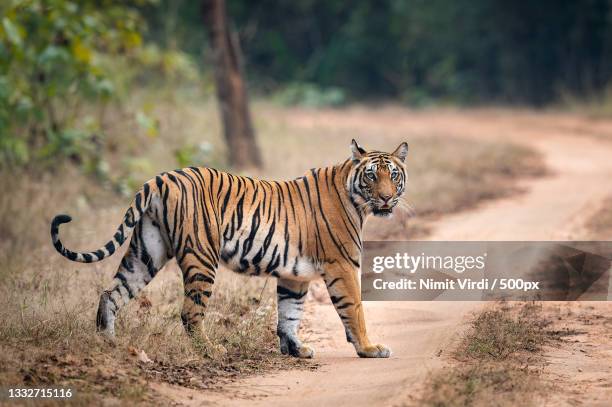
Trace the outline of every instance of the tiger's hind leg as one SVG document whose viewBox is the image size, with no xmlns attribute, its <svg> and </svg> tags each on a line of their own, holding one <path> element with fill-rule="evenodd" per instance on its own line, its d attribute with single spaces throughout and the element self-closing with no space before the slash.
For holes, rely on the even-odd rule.
<svg viewBox="0 0 612 407">
<path fill-rule="evenodd" d="M 277 282 L 278 317 L 277 334 L 280 340 L 280 348 L 282 353 L 301 358 L 312 358 L 314 355 L 314 349 L 302 344 L 297 335 L 303 313 L 305 297 L 308 291 L 309 283 L 283 279 L 278 279 Z"/>
<path fill-rule="evenodd" d="M 96 321 L 97 329 L 107 337 L 115 337 L 115 322 L 117 311 L 139 293 L 153 278 L 169 259 L 167 247 L 158 225 L 146 214 L 136 226 L 132 235 L 129 247 L 121 262 L 110 289 L 103 292 L 100 298 Z"/>
<path fill-rule="evenodd" d="M 206 340 L 202 330 L 202 321 L 212 292 L 218 264 L 218 254 L 214 250 L 208 253 L 195 253 L 189 248 L 189 253 L 181 260 L 179 264 L 182 271 L 184 284 L 184 300 L 181 318 L 184 326 L 187 332 L 192 335 L 197 335 Z"/>
</svg>

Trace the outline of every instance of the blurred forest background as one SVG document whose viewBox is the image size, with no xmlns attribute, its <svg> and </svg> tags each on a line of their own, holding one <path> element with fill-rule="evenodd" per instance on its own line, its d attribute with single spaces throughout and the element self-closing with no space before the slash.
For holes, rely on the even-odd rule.
<svg viewBox="0 0 612 407">
<path fill-rule="evenodd" d="M 228 0 L 227 6 L 230 28 L 236 34 L 243 52 L 243 65 L 251 99 L 264 99 L 278 104 L 317 107 L 339 106 L 354 102 L 366 103 L 393 102 L 415 107 L 434 105 L 524 105 L 538 107 L 591 103 L 606 104 L 612 72 L 612 13 L 610 0 L 555 0 L 506 2 L 499 0 L 396 0 L 374 1 L 300 0 L 288 2 Z M 118 143 L 139 144 L 158 135 L 160 123 L 154 109 L 161 102 L 204 100 L 213 95 L 214 79 L 211 54 L 202 11 L 211 2 L 180 0 L 5 0 L 0 7 L 0 153 L 2 166 L 46 168 L 66 159 L 102 179 L 113 178 L 103 152 L 119 148 Z M 179 145 L 174 152 L 178 166 L 192 163 L 210 152 L 210 144 Z M 124 177 L 143 162 L 124 163 L 130 168 L 114 178 Z M 118 122 L 132 122 L 131 128 L 117 128 Z"/>
</svg>

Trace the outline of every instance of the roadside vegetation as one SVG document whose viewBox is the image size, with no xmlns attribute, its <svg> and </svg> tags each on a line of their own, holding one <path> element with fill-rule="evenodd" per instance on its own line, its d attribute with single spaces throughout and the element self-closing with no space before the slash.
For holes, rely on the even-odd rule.
<svg viewBox="0 0 612 407">
<path fill-rule="evenodd" d="M 544 360 L 541 353 L 543 346 L 557 340 L 560 334 L 550 328 L 551 321 L 542 314 L 542 304 L 531 303 L 510 305 L 502 303 L 476 316 L 458 345 L 451 355 L 453 359 L 448 368 L 431 374 L 424 386 L 425 390 L 418 404 L 430 406 L 488 406 L 492 404 L 500 406 L 527 405 L 537 405 L 538 398 L 547 388 L 539 379 L 544 366 Z"/>
</svg>

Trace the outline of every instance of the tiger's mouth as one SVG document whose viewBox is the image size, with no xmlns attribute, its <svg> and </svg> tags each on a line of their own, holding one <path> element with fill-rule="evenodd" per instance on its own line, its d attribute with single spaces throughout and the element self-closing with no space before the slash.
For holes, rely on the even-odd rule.
<svg viewBox="0 0 612 407">
<path fill-rule="evenodd" d="M 387 217 L 391 215 L 393 210 L 393 207 L 389 206 L 386 206 L 382 207 L 373 207 L 372 211 L 373 215 L 381 217 Z"/>
</svg>

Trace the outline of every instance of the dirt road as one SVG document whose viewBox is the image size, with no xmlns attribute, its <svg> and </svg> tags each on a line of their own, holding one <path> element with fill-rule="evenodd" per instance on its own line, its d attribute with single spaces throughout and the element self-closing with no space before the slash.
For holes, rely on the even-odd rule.
<svg viewBox="0 0 612 407">
<path fill-rule="evenodd" d="M 517 240 L 570 239 L 586 217 L 597 209 L 604 197 L 612 191 L 612 122 L 595 121 L 564 115 L 492 111 L 460 112 L 456 111 L 408 113 L 393 109 L 381 112 L 381 120 L 394 119 L 393 132 L 404 131 L 409 139 L 411 132 L 426 128 L 433 133 L 476 138 L 493 141 L 502 139 L 532 146 L 544 155 L 550 174 L 541 178 L 525 181 L 521 186 L 524 192 L 505 199 L 489 202 L 476 209 L 440 219 L 433 226 L 433 232 L 428 238 L 434 240 Z M 340 322 L 331 305 L 312 301 L 308 305 L 303 338 L 317 350 L 316 360 L 323 365 L 315 372 L 296 370 L 248 378 L 234 383 L 225 392 L 178 391 L 166 384 L 158 389 L 182 403 L 196 405 L 275 405 L 341 405 L 352 406 L 391 405 L 406 401 L 430 371 L 443 364 L 440 356 L 460 333 L 466 318 L 482 304 L 476 303 L 429 303 L 425 302 L 365 303 L 366 318 L 372 340 L 390 345 L 394 352 L 391 359 L 371 360 L 356 358 L 352 346 L 346 343 Z M 310 120 L 336 120 L 337 125 L 342 126 L 342 114 L 337 117 L 319 116 Z M 344 115 L 359 114 L 349 111 Z"/>
</svg>

